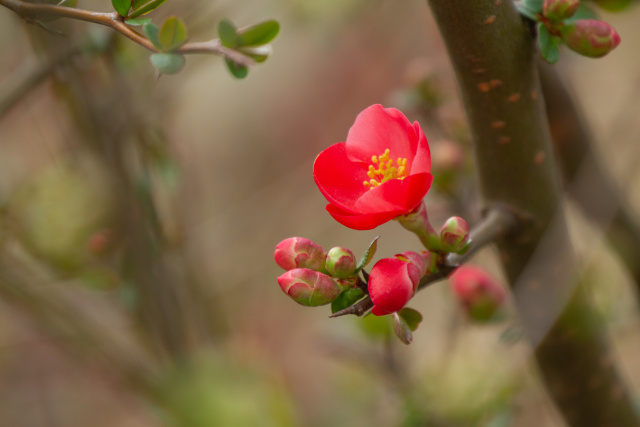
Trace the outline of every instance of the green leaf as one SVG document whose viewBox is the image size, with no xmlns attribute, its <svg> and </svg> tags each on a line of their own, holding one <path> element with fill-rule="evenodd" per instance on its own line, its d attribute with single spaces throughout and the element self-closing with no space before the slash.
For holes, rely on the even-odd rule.
<svg viewBox="0 0 640 427">
<path fill-rule="evenodd" d="M 589 7 L 582 2 L 578 6 L 576 13 L 572 16 L 564 21 L 565 25 L 572 23 L 578 20 L 591 19 L 597 19 L 597 14 Z"/>
<path fill-rule="evenodd" d="M 237 45 L 237 37 L 236 28 L 234 24 L 228 20 L 225 19 L 219 22 L 218 29 L 218 33 L 223 46 L 231 48 L 235 48 Z"/>
<path fill-rule="evenodd" d="M 131 18 L 135 18 L 142 15 L 146 14 L 154 10 L 164 3 L 167 0 L 158 0 L 138 1 L 134 0 L 132 6 L 134 11 L 128 16 Z"/>
<path fill-rule="evenodd" d="M 225 58 L 225 63 L 227 67 L 233 76 L 239 79 L 241 79 L 245 78 L 248 74 L 248 67 L 238 64 L 227 58 Z"/>
<path fill-rule="evenodd" d="M 356 270 L 356 274 L 362 270 L 373 258 L 376 252 L 377 248 L 377 241 L 379 238 L 379 236 L 376 236 L 367 249 L 360 260 L 357 266 Z"/>
<path fill-rule="evenodd" d="M 151 18 L 146 17 L 144 18 L 129 19 L 125 21 L 126 24 L 132 26 L 142 26 L 151 23 Z"/>
<path fill-rule="evenodd" d="M 237 42 L 238 46 L 258 46 L 266 44 L 273 40 L 277 35 L 280 29 L 280 26 L 278 22 L 274 20 L 269 20 L 240 29 L 237 32 Z"/>
<path fill-rule="evenodd" d="M 159 41 L 159 29 L 156 25 L 151 23 L 148 23 L 143 26 L 143 30 L 148 38 L 156 48 L 162 50 L 162 46 Z"/>
<path fill-rule="evenodd" d="M 546 61 L 552 64 L 558 61 L 559 57 L 559 47 L 558 49 L 559 42 L 558 38 L 550 34 L 546 27 L 542 23 L 538 23 L 538 44 L 542 58 Z"/>
<path fill-rule="evenodd" d="M 74 8 L 77 4 L 77 0 L 62 0 L 56 5 L 64 7 L 69 7 Z"/>
<path fill-rule="evenodd" d="M 331 305 L 331 309 L 332 313 L 335 313 L 354 304 L 365 296 L 365 293 L 361 289 L 356 287 L 352 287 L 344 291 L 333 301 Z"/>
<path fill-rule="evenodd" d="M 185 63 L 185 59 L 183 55 L 172 53 L 156 53 L 151 55 L 150 60 L 154 67 L 160 72 L 164 74 L 175 74 L 179 72 L 183 67 Z"/>
<path fill-rule="evenodd" d="M 406 307 L 397 312 L 399 316 L 405 322 L 411 331 L 415 331 L 423 320 L 423 316 L 416 310 Z"/>
<path fill-rule="evenodd" d="M 119 15 L 125 17 L 127 16 L 131 7 L 131 0 L 111 0 L 112 4 L 112 5 Z"/>
<path fill-rule="evenodd" d="M 516 3 L 516 6 L 520 14 L 536 22 L 540 21 L 539 20 L 537 13 L 531 10 L 522 4 L 520 3 Z"/>
<path fill-rule="evenodd" d="M 394 332 L 399 339 L 404 343 L 408 345 L 413 341 L 412 331 L 406 322 L 397 313 L 393 313 L 392 317 L 393 319 L 393 328 Z"/>
<path fill-rule="evenodd" d="M 163 46 L 163 50 L 169 51 L 179 48 L 187 39 L 186 28 L 183 21 L 179 17 L 172 16 L 165 20 L 159 32 L 159 43 Z"/>
<path fill-rule="evenodd" d="M 543 7 L 544 0 L 522 0 L 522 5 L 528 9 L 534 12 L 541 12 Z"/>
</svg>

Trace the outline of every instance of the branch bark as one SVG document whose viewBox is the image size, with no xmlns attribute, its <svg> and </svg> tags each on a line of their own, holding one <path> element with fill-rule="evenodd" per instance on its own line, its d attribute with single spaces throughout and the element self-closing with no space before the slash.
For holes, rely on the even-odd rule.
<svg viewBox="0 0 640 427">
<path fill-rule="evenodd" d="M 443 37 L 453 65 L 470 125 L 479 184 L 486 203 L 490 205 L 506 203 L 532 218 L 530 225 L 514 236 L 508 236 L 498 242 L 502 263 L 511 284 L 524 328 L 534 343 L 539 343 L 535 355 L 551 396 L 570 426 L 637 426 L 638 420 L 624 383 L 613 368 L 604 328 L 581 287 L 575 287 L 577 267 L 561 204 L 561 194 L 534 56 L 534 39 L 531 24 L 521 18 L 511 0 L 428 0 Z"/>
</svg>

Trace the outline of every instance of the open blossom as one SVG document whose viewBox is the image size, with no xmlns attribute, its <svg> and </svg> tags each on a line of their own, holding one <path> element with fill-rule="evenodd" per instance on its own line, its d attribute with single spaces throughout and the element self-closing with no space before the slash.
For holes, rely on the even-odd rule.
<svg viewBox="0 0 640 427">
<path fill-rule="evenodd" d="M 393 313 L 403 308 L 416 293 L 419 283 L 427 268 L 425 260 L 420 254 L 413 252 L 405 252 L 390 258 L 382 259 L 375 264 L 370 273 L 368 283 L 368 289 L 370 297 L 374 305 L 372 309 L 373 314 L 379 316 Z"/>
<path fill-rule="evenodd" d="M 329 203 L 326 208 L 333 218 L 349 228 L 361 230 L 371 229 L 399 216 L 408 214 L 419 205 L 431 186 L 433 178 L 430 172 L 431 160 L 429 148 L 425 135 L 417 122 L 411 123 L 399 110 L 372 105 L 360 113 L 349 131 L 346 141 L 331 146 L 319 154 L 314 163 L 314 180 Z"/>
</svg>

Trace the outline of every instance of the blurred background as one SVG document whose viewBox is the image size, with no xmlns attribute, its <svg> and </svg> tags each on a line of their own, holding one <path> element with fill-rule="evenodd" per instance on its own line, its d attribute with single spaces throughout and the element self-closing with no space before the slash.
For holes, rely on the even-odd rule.
<svg viewBox="0 0 640 427">
<path fill-rule="evenodd" d="M 0 427 L 146 426 L 563 426 L 530 363 L 531 348 L 522 339 L 513 313 L 497 323 L 478 325 L 465 320 L 445 281 L 420 292 L 409 305 L 425 316 L 409 347 L 394 338 L 386 318 L 329 318 L 329 307 L 307 308 L 293 303 L 278 288 L 276 277 L 282 273 L 272 259 L 276 243 L 290 236 L 305 236 L 326 248 L 344 245 L 359 256 L 379 234 L 377 259 L 420 247 L 419 241 L 393 222 L 364 233 L 344 228 L 324 212 L 325 201 L 312 180 L 314 156 L 331 144 L 343 141 L 358 112 L 375 103 L 399 108 L 412 120 L 419 120 L 430 142 L 436 184 L 425 199 L 435 228 L 450 215 L 464 216 L 472 225 L 480 216 L 467 130 L 447 56 L 425 1 L 353 0 L 193 1 L 167 2 L 151 15 L 156 23 L 175 13 L 185 19 L 191 42 L 215 38 L 218 21 L 227 17 L 240 27 L 273 17 L 282 24 L 270 58 L 242 80 L 233 79 L 218 56 L 190 55 L 182 73 L 156 79 L 146 50 L 104 28 L 68 21 L 51 22 L 52 33 L 25 23 L 7 8 L 0 11 Z M 636 210 L 640 212 L 640 102 L 640 59 L 636 45 L 640 7 L 619 14 L 602 14 L 620 33 L 623 43 L 607 57 L 594 61 L 564 50 L 558 67 L 581 107 L 598 145 L 598 153 Z M 635 393 L 640 385 L 638 306 L 630 278 L 609 250 L 601 235 L 568 201 L 571 229 L 594 300 L 606 319 L 615 344 L 615 359 Z M 470 261 L 502 278 L 494 252 L 487 248 Z M 108 2 L 84 0 L 80 8 L 110 12 Z"/>
</svg>

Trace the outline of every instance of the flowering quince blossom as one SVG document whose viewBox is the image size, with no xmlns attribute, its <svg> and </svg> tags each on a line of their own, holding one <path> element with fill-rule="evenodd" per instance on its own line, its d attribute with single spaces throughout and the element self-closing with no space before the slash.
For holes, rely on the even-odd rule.
<svg viewBox="0 0 640 427">
<path fill-rule="evenodd" d="M 390 314 L 403 308 L 416 292 L 420 281 L 427 268 L 424 258 L 419 253 L 409 251 L 396 255 L 392 258 L 385 258 L 378 261 L 373 267 L 369 275 L 368 286 L 369 295 L 373 303 L 372 314 L 379 316 Z"/>
<path fill-rule="evenodd" d="M 319 154 L 314 163 L 314 180 L 329 203 L 326 208 L 332 217 L 349 228 L 360 230 L 372 229 L 401 215 L 406 215 L 419 206 L 431 185 L 433 178 L 430 172 L 431 158 L 427 140 L 418 122 L 411 123 L 399 110 L 378 105 L 372 105 L 360 113 L 348 133 L 346 141 L 331 146 Z"/>
</svg>

